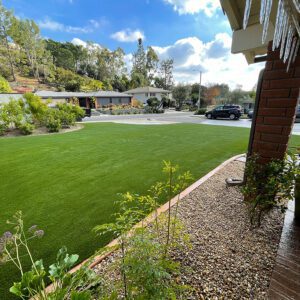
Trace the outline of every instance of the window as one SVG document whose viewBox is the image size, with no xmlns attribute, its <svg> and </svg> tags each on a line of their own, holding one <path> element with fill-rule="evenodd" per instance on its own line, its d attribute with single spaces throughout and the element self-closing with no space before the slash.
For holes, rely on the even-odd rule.
<svg viewBox="0 0 300 300">
<path fill-rule="evenodd" d="M 215 110 L 219 111 L 223 109 L 223 106 L 218 106 Z"/>
<path fill-rule="evenodd" d="M 150 97 L 155 97 L 156 95 L 156 93 L 150 93 Z"/>
</svg>

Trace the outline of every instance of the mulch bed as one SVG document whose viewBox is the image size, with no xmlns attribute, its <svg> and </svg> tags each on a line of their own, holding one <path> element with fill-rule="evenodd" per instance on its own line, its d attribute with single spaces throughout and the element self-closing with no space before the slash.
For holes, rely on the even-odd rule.
<svg viewBox="0 0 300 300">
<path fill-rule="evenodd" d="M 49 135 L 66 133 L 76 131 L 82 129 L 84 126 L 81 124 L 76 124 L 73 126 L 68 127 L 70 128 L 63 128 L 59 130 L 59 132 L 52 133 L 48 132 L 47 128 L 45 127 L 39 127 L 34 129 L 32 134 L 28 135 L 25 135 L 20 132 L 20 130 L 16 129 L 10 130 L 6 132 L 3 136 L 0 136 L 0 138 L 18 137 L 23 136 L 30 136 L 45 135 Z"/>
<path fill-rule="evenodd" d="M 262 218 L 262 227 L 251 229 L 247 205 L 243 201 L 243 197 L 238 187 L 226 187 L 225 179 L 229 177 L 243 177 L 244 163 L 239 161 L 233 161 L 193 191 L 180 202 L 178 211 L 179 216 L 191 238 L 192 249 L 177 250 L 172 253 L 172 257 L 181 263 L 182 273 L 179 279 L 182 283 L 191 286 L 191 293 L 188 299 L 266 299 L 271 276 L 274 266 L 283 223 L 283 214 L 275 208 Z M 102 275 L 111 276 L 106 272 L 110 264 L 116 260 L 119 255 L 117 250 L 95 267 L 96 272 Z"/>
</svg>

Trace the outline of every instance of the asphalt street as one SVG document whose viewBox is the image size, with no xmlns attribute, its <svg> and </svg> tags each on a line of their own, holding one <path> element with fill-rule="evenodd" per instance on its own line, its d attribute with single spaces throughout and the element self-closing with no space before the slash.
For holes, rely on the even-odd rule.
<svg viewBox="0 0 300 300">
<path fill-rule="evenodd" d="M 83 119 L 83 122 L 110 122 L 127 124 L 148 125 L 158 125 L 180 123 L 185 123 L 204 124 L 208 125 L 229 126 L 250 128 L 252 123 L 251 119 L 229 120 L 225 119 L 209 120 L 204 116 L 196 116 L 191 112 L 185 112 L 167 111 L 162 114 L 147 114 L 125 115 L 104 115 L 104 114 L 97 116 L 87 117 Z M 294 123 L 293 134 L 300 135 L 300 123 Z"/>
</svg>

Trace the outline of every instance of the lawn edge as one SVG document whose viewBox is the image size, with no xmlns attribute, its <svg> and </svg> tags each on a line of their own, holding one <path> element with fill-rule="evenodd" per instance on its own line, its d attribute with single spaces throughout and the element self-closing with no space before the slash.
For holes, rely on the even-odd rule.
<svg viewBox="0 0 300 300">
<path fill-rule="evenodd" d="M 227 165 L 233 161 L 245 155 L 244 152 L 243 154 L 239 154 L 232 157 L 228 159 L 219 165 L 211 171 L 199 179 L 188 187 L 183 191 L 175 196 L 171 200 L 171 207 L 175 205 L 179 201 L 181 200 L 213 176 Z M 114 252 L 118 248 L 119 242 L 119 238 L 117 238 L 108 243 L 104 248 L 104 254 L 102 251 L 102 254 L 89 257 L 71 269 L 69 272 L 71 274 L 79 270 L 83 265 L 88 265 L 88 268 L 92 269 L 99 264 L 106 258 Z M 134 229 L 139 228 L 148 224 L 152 222 L 156 217 L 165 212 L 169 210 L 169 202 L 167 202 L 159 207 L 156 211 L 151 213 L 145 218 L 133 226 L 132 230 L 129 231 L 128 236 L 132 236 Z M 50 292 L 54 289 L 52 284 L 46 288 L 46 293 Z"/>
</svg>

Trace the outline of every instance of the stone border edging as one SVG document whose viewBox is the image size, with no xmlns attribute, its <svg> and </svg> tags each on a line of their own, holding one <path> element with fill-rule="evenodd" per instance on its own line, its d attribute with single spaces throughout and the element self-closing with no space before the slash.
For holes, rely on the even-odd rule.
<svg viewBox="0 0 300 300">
<path fill-rule="evenodd" d="M 214 169 L 205 175 L 188 187 L 183 191 L 172 198 L 170 207 L 174 206 L 175 204 L 201 185 L 231 162 L 245 155 L 246 154 L 240 154 L 230 158 L 222 163 Z M 109 249 L 103 254 L 95 256 L 92 260 L 94 261 L 87 266 L 91 269 L 100 263 L 111 254 L 116 250 L 119 243 L 119 238 L 116 238 L 104 247 Z M 159 207 L 156 211 L 151 213 L 145 218 L 132 227 L 134 229 L 139 228 L 143 225 L 143 226 L 147 225 L 153 221 L 155 217 L 165 212 L 169 209 L 169 202 L 168 202 Z M 69 273 L 73 273 L 80 269 L 83 265 L 88 263 L 92 258 L 88 258 L 70 270 Z M 54 286 L 50 285 L 46 288 L 46 292 L 50 292 Z M 127 235 L 131 236 L 133 232 L 132 229 Z"/>
</svg>

